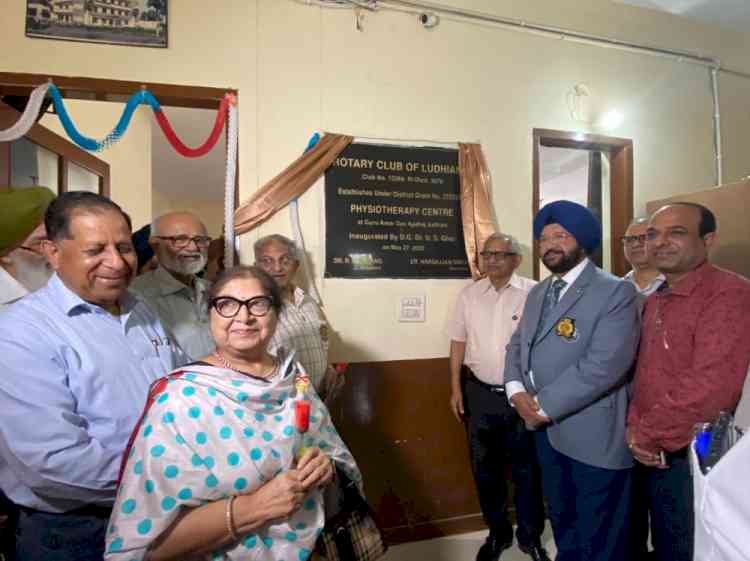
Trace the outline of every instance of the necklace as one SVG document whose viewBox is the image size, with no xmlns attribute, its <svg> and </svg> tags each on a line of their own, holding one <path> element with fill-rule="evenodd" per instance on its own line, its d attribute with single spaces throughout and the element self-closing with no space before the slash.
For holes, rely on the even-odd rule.
<svg viewBox="0 0 750 561">
<path fill-rule="evenodd" d="M 244 375 L 250 375 L 255 377 L 264 378 L 264 379 L 268 377 L 275 371 L 277 366 L 274 359 L 270 369 L 265 372 L 261 374 L 254 374 L 241 370 L 233 365 L 232 363 L 216 350 L 214 353 L 214 355 L 222 366 L 227 369 L 240 373 Z"/>
</svg>

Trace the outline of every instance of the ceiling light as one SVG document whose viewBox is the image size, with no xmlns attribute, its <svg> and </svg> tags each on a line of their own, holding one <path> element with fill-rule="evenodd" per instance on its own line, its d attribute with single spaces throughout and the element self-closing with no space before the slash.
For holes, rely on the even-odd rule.
<svg viewBox="0 0 750 561">
<path fill-rule="evenodd" d="M 615 110 L 611 110 L 603 115 L 600 120 L 599 127 L 603 128 L 608 130 L 617 128 L 623 123 L 624 119 L 624 115 L 619 111 Z"/>
</svg>

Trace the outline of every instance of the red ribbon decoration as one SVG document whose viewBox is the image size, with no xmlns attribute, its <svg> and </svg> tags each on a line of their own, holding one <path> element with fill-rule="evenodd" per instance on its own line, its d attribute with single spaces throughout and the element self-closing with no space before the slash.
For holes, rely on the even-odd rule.
<svg viewBox="0 0 750 561">
<path fill-rule="evenodd" d="M 306 433 L 309 429 L 310 407 L 310 402 L 306 400 L 300 400 L 295 402 L 295 428 L 302 434 Z"/>
<path fill-rule="evenodd" d="M 214 127 L 206 141 L 200 146 L 196 148 L 191 148 L 185 145 L 177 136 L 163 111 L 153 111 L 157 121 L 165 136 L 175 150 L 182 156 L 193 158 L 202 156 L 209 152 L 216 144 L 220 136 L 224 126 L 228 112 L 229 103 L 234 102 L 233 96 L 226 95 L 222 100 L 216 116 Z"/>
</svg>

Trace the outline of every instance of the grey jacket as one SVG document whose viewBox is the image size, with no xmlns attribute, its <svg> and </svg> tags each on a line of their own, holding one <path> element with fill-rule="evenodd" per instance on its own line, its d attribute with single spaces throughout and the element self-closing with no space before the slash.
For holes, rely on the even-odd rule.
<svg viewBox="0 0 750 561">
<path fill-rule="evenodd" d="M 632 466 L 633 460 L 625 442 L 625 426 L 628 400 L 626 387 L 627 377 L 633 364 L 639 337 L 638 307 L 635 289 L 632 284 L 609 274 L 589 263 L 550 313 L 535 344 L 533 340 L 541 314 L 544 297 L 553 277 L 535 286 L 529 294 L 522 319 L 507 348 L 504 382 L 520 381 L 531 395 L 537 395 L 540 405 L 552 421 L 547 431 L 551 445 L 561 453 L 586 464 L 609 469 L 624 469 Z"/>
</svg>

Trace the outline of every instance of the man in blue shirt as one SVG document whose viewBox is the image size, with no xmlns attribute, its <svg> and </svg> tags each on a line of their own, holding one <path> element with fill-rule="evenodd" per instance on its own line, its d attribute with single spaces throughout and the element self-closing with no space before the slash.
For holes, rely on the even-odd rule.
<svg viewBox="0 0 750 561">
<path fill-rule="evenodd" d="M 49 240 L 42 243 L 44 252 L 55 273 L 46 286 L 0 312 L 0 487 L 20 508 L 16 548 L 17 558 L 44 561 L 101 561 L 107 520 L 115 495 L 118 472 L 127 440 L 142 410 L 151 383 L 185 361 L 185 354 L 169 340 L 155 315 L 127 290 L 137 267 L 128 217 L 116 204 L 97 194 L 69 191 L 51 202 L 44 219 Z"/>
</svg>

